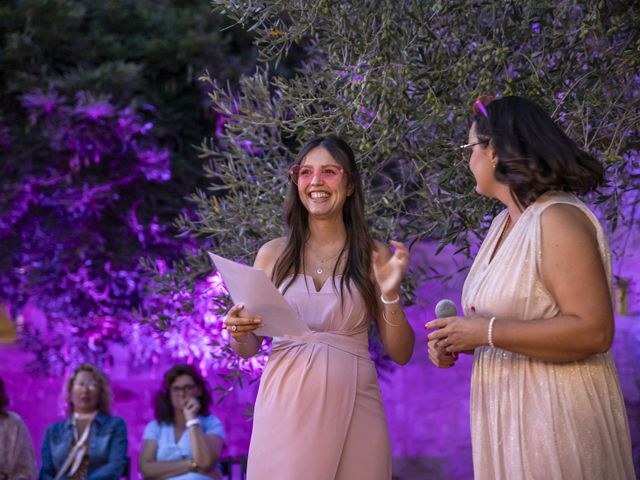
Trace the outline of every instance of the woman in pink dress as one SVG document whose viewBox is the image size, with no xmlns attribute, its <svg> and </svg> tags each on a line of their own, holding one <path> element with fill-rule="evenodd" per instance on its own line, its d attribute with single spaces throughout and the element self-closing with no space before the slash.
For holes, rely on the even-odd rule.
<svg viewBox="0 0 640 480">
<path fill-rule="evenodd" d="M 371 239 L 366 225 L 362 183 L 351 148 L 337 136 L 315 138 L 304 146 L 290 172 L 290 187 L 286 203 L 286 237 L 273 240 L 260 247 L 254 265 L 264 270 L 313 332 L 311 339 L 274 338 L 268 363 L 263 373 L 256 402 L 248 463 L 248 480 L 329 480 L 389 480 L 391 476 L 391 452 L 387 425 L 375 368 L 368 351 L 369 322 L 376 321 L 386 353 L 398 364 L 407 364 L 413 352 L 414 334 L 406 319 L 400 300 L 400 283 L 408 265 L 409 252 L 401 243 L 393 242 L 395 251 Z M 231 334 L 231 345 L 244 359 L 256 354 L 263 340 L 253 332 L 262 321 L 235 304 L 224 321 Z"/>
<path fill-rule="evenodd" d="M 610 480 L 634 479 L 628 422 L 615 366 L 609 353 L 614 331 L 611 260 L 603 230 L 593 213 L 573 194 L 590 192 L 603 182 L 603 168 L 593 157 L 578 148 L 538 105 L 524 98 L 511 96 L 496 100 L 487 97 L 477 100 L 467 144 L 460 149 L 468 153 L 477 193 L 497 199 L 507 207 L 494 220 L 464 283 L 462 302 L 465 316 L 433 320 L 425 327 L 438 329 L 429 334 L 429 356 L 438 367 L 451 367 L 460 351 L 474 353 L 470 405 L 474 475 L 477 480 L 535 479 Z"/>
</svg>

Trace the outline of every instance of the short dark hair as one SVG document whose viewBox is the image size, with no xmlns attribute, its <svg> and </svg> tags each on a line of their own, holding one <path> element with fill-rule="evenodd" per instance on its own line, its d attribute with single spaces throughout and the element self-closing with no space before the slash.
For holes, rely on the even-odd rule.
<svg viewBox="0 0 640 480">
<path fill-rule="evenodd" d="M 209 411 L 212 400 L 207 383 L 197 369 L 190 365 L 186 364 L 178 364 L 169 369 L 165 374 L 163 378 L 162 389 L 156 394 L 155 401 L 155 419 L 161 423 L 173 423 L 175 413 L 170 397 L 170 389 L 176 378 L 182 375 L 189 375 L 200 390 L 200 395 L 198 399 L 200 403 L 200 409 L 198 414 L 204 416 L 209 415 Z"/>
<path fill-rule="evenodd" d="M 0 416 L 6 416 L 7 414 L 7 408 L 9 404 L 9 400 L 5 390 L 4 382 L 0 376 Z"/>
<path fill-rule="evenodd" d="M 578 147 L 538 104 L 529 99 L 518 96 L 508 96 L 484 103 L 485 109 L 476 109 L 473 116 L 478 140 L 490 141 L 498 160 L 495 170 L 495 179 L 509 186 L 519 203 L 525 208 L 532 203 L 542 194 L 551 190 L 574 192 L 583 194 L 594 190 L 604 182 L 604 170 L 601 164 L 592 156 Z"/>
</svg>

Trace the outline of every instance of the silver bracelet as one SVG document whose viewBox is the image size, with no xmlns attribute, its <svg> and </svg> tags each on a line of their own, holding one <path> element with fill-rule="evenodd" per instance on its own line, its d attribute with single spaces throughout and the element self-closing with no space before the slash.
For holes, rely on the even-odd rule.
<svg viewBox="0 0 640 480">
<path fill-rule="evenodd" d="M 193 418 L 195 419 L 188 420 L 186 423 L 186 427 L 189 428 L 193 426 L 201 424 L 199 418 Z"/>
<path fill-rule="evenodd" d="M 382 294 L 380 296 L 380 300 L 381 300 L 383 304 L 387 305 L 398 304 L 400 301 L 400 295 L 398 294 L 395 296 L 397 297 L 391 300 L 386 300 Z"/>
<path fill-rule="evenodd" d="M 497 317 L 493 316 L 489 321 L 487 336 L 488 338 L 488 343 L 491 347 L 495 348 L 495 346 L 493 340 L 493 335 L 494 323 Z"/>
</svg>

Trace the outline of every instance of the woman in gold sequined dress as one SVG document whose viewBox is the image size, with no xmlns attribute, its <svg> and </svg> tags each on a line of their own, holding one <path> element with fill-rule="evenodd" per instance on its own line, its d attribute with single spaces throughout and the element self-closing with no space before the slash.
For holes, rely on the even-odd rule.
<svg viewBox="0 0 640 480">
<path fill-rule="evenodd" d="M 500 200 L 507 208 L 496 216 L 471 268 L 463 288 L 462 303 L 465 315 L 430 321 L 425 327 L 438 329 L 429 334 L 429 356 L 438 367 L 452 367 L 459 351 L 474 353 L 470 407 L 475 478 L 481 480 L 532 479 L 634 479 L 629 429 L 617 372 L 609 351 L 613 340 L 612 275 L 609 249 L 602 228 L 593 213 L 573 194 L 590 192 L 603 182 L 603 168 L 593 157 L 578 148 L 538 105 L 525 98 L 509 96 L 501 99 L 481 98 L 474 105 L 474 117 L 467 144 L 460 149 L 468 153 L 477 193 Z"/>
</svg>

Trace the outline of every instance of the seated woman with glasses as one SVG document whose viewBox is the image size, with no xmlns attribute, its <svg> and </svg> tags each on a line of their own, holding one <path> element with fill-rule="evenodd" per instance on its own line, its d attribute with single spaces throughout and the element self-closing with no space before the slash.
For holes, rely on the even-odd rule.
<svg viewBox="0 0 640 480">
<path fill-rule="evenodd" d="M 268 363 L 262 375 L 256 404 L 248 462 L 248 476 L 252 479 L 308 480 L 349 479 L 385 480 L 391 479 L 391 453 L 388 429 L 375 367 L 368 350 L 368 327 L 375 321 L 387 354 L 398 364 L 407 364 L 413 352 L 414 334 L 406 319 L 400 299 L 400 283 L 408 266 L 409 252 L 401 243 L 393 242 L 395 251 L 371 238 L 367 227 L 363 188 L 353 152 L 344 140 L 334 136 L 322 136 L 309 141 L 299 152 L 296 164 L 290 169 L 290 183 L 286 204 L 286 237 L 275 239 L 261 246 L 254 265 L 265 271 L 314 334 L 308 339 L 274 337 Z M 231 308 L 225 321 L 234 350 L 247 359 L 258 352 L 264 339 L 253 332 L 262 324 L 255 312 L 245 312 L 240 304 Z"/>
<path fill-rule="evenodd" d="M 124 472 L 127 461 L 127 431 L 125 423 L 121 418 L 111 415 L 112 392 L 108 378 L 99 368 L 90 364 L 83 364 L 75 369 L 65 386 L 69 417 L 48 427 L 46 431 L 41 451 L 42 464 L 39 479 L 117 479 Z"/>
<path fill-rule="evenodd" d="M 0 480 L 31 480 L 35 478 L 36 472 L 35 457 L 31 438 L 28 430 L 21 418 L 16 414 L 7 410 L 9 400 L 6 394 L 3 380 L 0 377 Z"/>
<path fill-rule="evenodd" d="M 220 420 L 209 412 L 211 397 L 207 384 L 199 372 L 193 366 L 182 364 L 173 367 L 165 373 L 162 386 L 155 399 L 155 419 L 148 424 L 143 434 L 144 442 L 139 461 L 139 468 L 145 479 L 157 479 L 204 480 L 214 478 L 221 478 L 221 472 L 217 465 L 224 443 L 224 431 Z"/>
</svg>

